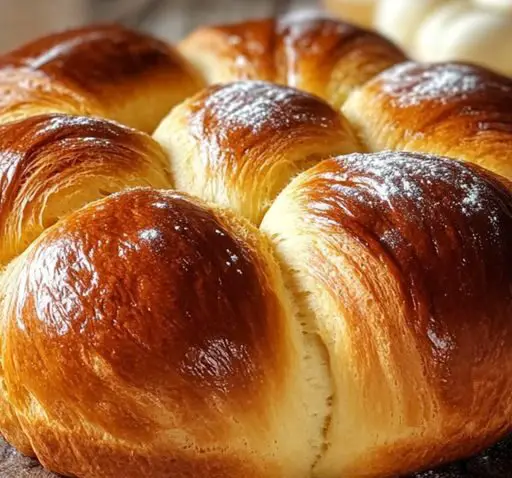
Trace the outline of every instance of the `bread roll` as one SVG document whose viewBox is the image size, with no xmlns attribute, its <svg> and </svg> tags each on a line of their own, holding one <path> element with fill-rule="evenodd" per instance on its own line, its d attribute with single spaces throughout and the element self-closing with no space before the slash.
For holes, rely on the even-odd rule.
<svg viewBox="0 0 512 478">
<path fill-rule="evenodd" d="M 231 208 L 236 213 L 258 224 L 264 213 L 282 188 L 298 173 L 328 156 L 362 150 L 346 119 L 320 99 L 298 90 L 265 82 L 240 81 L 224 85 L 213 86 L 204 90 L 174 109 L 153 134 L 168 153 L 175 184 L 178 189 Z"/>
<path fill-rule="evenodd" d="M 43 113 L 58 112 L 79 115 L 94 115 L 112 119 L 150 133 L 172 106 L 194 93 L 201 87 L 200 79 L 172 47 L 147 35 L 118 26 L 93 26 L 62 32 L 38 39 L 0 58 L 0 123 Z"/>
<path fill-rule="evenodd" d="M 151 186 L 159 188 L 170 188 L 172 184 L 165 154 L 156 142 L 145 134 L 104 120 L 55 114 L 38 116 L 0 126 L 0 248 L 0 268 L 26 248 L 43 230 L 71 212 L 90 202 L 129 187 L 140 186 Z"/>
<path fill-rule="evenodd" d="M 390 149 L 424 152 L 447 156 L 478 164 L 508 178 L 512 179 L 512 80 L 479 67 L 461 63 L 423 64 L 408 62 L 389 69 L 376 77 L 351 96 L 342 110 L 357 130 L 371 152 Z"/>
<path fill-rule="evenodd" d="M 19 424 L 12 424 L 26 439 L 41 463 L 57 473 L 92 478 L 149 476 L 154 477 L 306 477 L 320 450 L 328 400 L 326 366 L 312 341 L 305 339 L 267 240 L 251 224 L 227 211 L 217 210 L 181 194 L 150 189 L 134 189 L 108 197 L 83 208 L 48 229 L 24 254 L 10 264 L 2 281 L 3 303 L 1 307 L 3 386 Z"/>
<path fill-rule="evenodd" d="M 180 43 L 179 49 L 196 67 L 201 72 L 208 83 L 228 82 L 242 79 L 271 81 L 296 87 L 324 98 L 336 108 L 341 106 L 349 93 L 379 72 L 394 64 L 405 60 L 405 56 L 399 49 L 379 35 L 340 21 L 321 17 L 297 15 L 291 15 L 272 20 L 258 20 L 232 25 L 201 27 Z"/>
<path fill-rule="evenodd" d="M 468 64 L 448 63 L 433 65 L 404 62 L 403 53 L 382 37 L 334 20 L 294 16 L 198 30 L 179 47 L 197 69 L 161 42 L 119 27 L 94 27 L 49 37 L 0 59 L 0 129 L 0 431 L 14 447 L 61 475 L 83 478 L 341 478 L 393 478 L 472 455 L 512 431 L 512 80 Z M 149 130 L 173 107 L 152 137 L 107 118 Z M 337 155 L 376 149 L 404 151 Z M 218 81 L 199 93 L 199 85 Z"/>
<path fill-rule="evenodd" d="M 7 263 L 22 251 L 47 228 L 71 212 L 90 202 L 125 188 L 136 186 L 170 187 L 172 183 L 164 152 L 148 135 L 99 119 L 52 114 L 38 116 L 0 126 L 0 252 L 0 272 L 4 269 Z M 11 403 L 11 398 L 5 388 L 2 358 L 0 362 L 0 383 L 4 384 L 0 389 L 0 428 L 6 439 L 24 453 L 30 454 L 32 449 L 29 439 L 23 432 Z M 5 281 L 0 296 L 0 304 L 7 288 Z M 0 314 L 0 330 L 5 316 Z M 3 343 L 3 336 L 0 332 L 0 347 Z M 52 267 L 60 267 L 58 260 Z"/>
<path fill-rule="evenodd" d="M 261 229 L 274 241 L 282 265 L 288 270 L 297 296 L 305 298 L 304 310 L 309 310 L 311 334 L 317 332 L 327 347 L 333 383 L 332 407 L 325 436 L 325 451 L 315 468 L 315 476 L 365 478 L 401 475 L 474 453 L 509 432 L 512 409 L 512 329 L 509 324 L 512 311 L 512 188 L 504 180 L 472 165 L 428 155 L 384 152 L 366 155 L 356 154 L 326 160 L 300 175 L 284 189 L 263 219 Z"/>
</svg>

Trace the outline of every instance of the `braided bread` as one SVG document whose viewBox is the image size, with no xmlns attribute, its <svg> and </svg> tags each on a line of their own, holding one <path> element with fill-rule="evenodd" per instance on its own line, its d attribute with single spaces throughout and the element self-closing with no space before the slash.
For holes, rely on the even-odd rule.
<svg viewBox="0 0 512 478">
<path fill-rule="evenodd" d="M 382 478 L 412 473 L 472 456 L 512 432 L 512 129 L 510 125 L 511 82 L 484 69 L 460 64 L 421 65 L 408 62 L 399 49 L 376 34 L 331 19 L 290 17 L 198 29 L 175 49 L 145 35 L 117 27 L 88 27 L 47 37 L 0 58 L 0 225 L 0 430 L 9 443 L 58 474 L 88 478 L 137 477 L 319 477 Z"/>
</svg>

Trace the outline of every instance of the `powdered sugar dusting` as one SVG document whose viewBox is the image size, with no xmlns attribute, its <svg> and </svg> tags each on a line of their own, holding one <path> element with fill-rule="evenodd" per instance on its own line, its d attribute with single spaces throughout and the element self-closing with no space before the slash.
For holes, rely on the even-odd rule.
<svg viewBox="0 0 512 478">
<path fill-rule="evenodd" d="M 451 356 L 455 343 L 450 330 L 437 315 L 445 307 L 451 309 L 458 300 L 475 300 L 477 304 L 495 279 L 497 284 L 509 279 L 508 268 L 511 259 L 510 242 L 512 235 L 512 195 L 499 180 L 466 164 L 451 159 L 421 154 L 388 151 L 374 154 L 352 154 L 325 161 L 303 176 L 307 186 L 296 190 L 297 198 L 308 212 L 305 216 L 315 232 L 320 227 L 331 247 L 338 248 L 340 243 L 336 231 L 342 230 L 341 238 L 348 234 L 384 261 L 390 260 L 407 282 L 406 290 L 411 293 L 411 306 L 424 316 L 426 337 L 437 362 L 442 363 Z M 309 193 L 299 196 L 305 189 Z"/>
<path fill-rule="evenodd" d="M 386 151 L 369 155 L 354 154 L 339 158 L 344 167 L 342 175 L 357 183 L 357 187 L 344 188 L 343 193 L 360 203 L 375 206 L 379 203 L 385 204 L 392 209 L 402 208 L 404 214 L 412 214 L 418 219 L 425 217 L 433 217 L 441 211 L 451 210 L 450 217 L 454 215 L 465 217 L 468 225 L 474 220 L 487 224 L 485 228 L 491 236 L 499 236 L 500 220 L 503 216 L 495 188 L 488 178 L 477 173 L 462 163 L 446 158 L 441 158 L 431 155 Z M 338 178 L 340 184 L 344 184 L 344 178 Z M 389 239 L 394 240 L 391 233 Z"/>
<path fill-rule="evenodd" d="M 281 129 L 294 125 L 313 124 L 317 127 L 325 128 L 334 127 L 333 119 L 337 119 L 336 113 L 320 100 L 312 96 L 294 89 L 265 82 L 257 81 L 242 81 L 225 85 L 207 96 L 199 110 L 202 114 L 195 115 L 193 122 L 196 128 L 204 128 L 205 114 L 214 119 L 217 126 L 226 129 L 247 129 L 253 134 L 259 134 L 264 128 Z"/>
<path fill-rule="evenodd" d="M 393 98 L 395 105 L 402 107 L 414 106 L 426 101 L 433 101 L 445 103 L 455 98 L 464 99 L 470 95 L 484 90 L 495 89 L 512 93 L 512 89 L 510 84 L 493 80 L 479 68 L 464 64 L 452 63 L 446 63 L 423 66 L 412 62 L 407 62 L 391 68 L 380 75 L 379 81 L 382 86 L 382 91 Z"/>
<path fill-rule="evenodd" d="M 464 192 L 461 202 L 462 210 L 465 214 L 469 214 L 472 211 L 481 211 L 483 208 L 484 201 L 482 197 L 483 192 L 481 187 L 482 186 L 474 183 L 470 184 L 466 183 L 461 185 Z"/>
</svg>

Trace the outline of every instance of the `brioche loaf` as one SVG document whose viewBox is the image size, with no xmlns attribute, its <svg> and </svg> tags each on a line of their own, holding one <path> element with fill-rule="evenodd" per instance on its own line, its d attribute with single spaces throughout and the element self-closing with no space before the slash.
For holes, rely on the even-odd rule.
<svg viewBox="0 0 512 478">
<path fill-rule="evenodd" d="M 159 41 L 120 27 L 91 27 L 47 37 L 0 59 L 0 78 L 23 78 L 24 82 L 2 80 L 0 139 L 0 431 L 11 444 L 56 473 L 85 478 L 141 477 L 380 478 L 405 475 L 471 456 L 512 433 L 512 172 L 509 80 L 486 70 L 462 64 L 421 65 L 408 61 L 397 47 L 375 34 L 335 20 L 286 18 L 199 29 L 178 46 L 179 53 Z"/>
</svg>

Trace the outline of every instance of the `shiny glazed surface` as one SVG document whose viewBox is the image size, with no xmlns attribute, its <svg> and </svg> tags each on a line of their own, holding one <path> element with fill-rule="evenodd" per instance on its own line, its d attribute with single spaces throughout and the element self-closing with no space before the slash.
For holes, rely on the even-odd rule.
<svg viewBox="0 0 512 478">
<path fill-rule="evenodd" d="M 346 23 L 326 18 L 313 18 L 306 16 L 291 15 L 274 19 L 249 21 L 238 24 L 199 28 L 181 42 L 179 49 L 197 68 L 209 83 L 227 82 L 237 80 L 266 80 L 295 87 L 317 95 L 329 101 L 336 108 L 341 106 L 350 92 L 387 67 L 405 60 L 405 55 L 394 45 L 377 34 Z"/>
<path fill-rule="evenodd" d="M 300 293 L 306 295 L 309 307 L 315 314 L 315 325 L 329 352 L 329 361 L 334 383 L 332 414 L 326 434 L 327 449 L 316 468 L 317 476 L 396 476 L 423 466 L 434 465 L 440 453 L 448 460 L 474 453 L 476 441 L 492 443 L 510 431 L 509 418 L 512 408 L 507 391 L 511 389 L 512 330 L 509 326 L 512 309 L 512 190 L 498 177 L 456 161 L 419 154 L 386 152 L 367 155 L 355 154 L 325 160 L 294 179 L 277 198 L 262 222 L 262 229 L 273 238 L 280 260 L 291 270 Z"/>
<path fill-rule="evenodd" d="M 91 27 L 42 38 L 0 59 L 0 241 L 0 430 L 9 442 L 56 473 L 87 478 L 138 477 L 377 478 L 402 475 L 471 456 L 511 432 L 512 362 L 512 187 L 508 179 L 510 81 L 500 76 L 463 64 L 421 65 L 406 61 L 401 51 L 379 35 L 330 19 L 293 16 L 198 29 L 179 45 L 179 53 L 157 39 L 116 26 Z M 477 461 L 478 457 L 445 468 L 444 478 Z M 346 153 L 390 148 L 398 151 L 338 156 Z M 152 132 L 160 121 L 153 138 L 121 124 Z"/>
<path fill-rule="evenodd" d="M 512 180 L 512 154 L 510 146 L 512 139 L 512 79 L 478 67 L 461 63 L 422 64 L 407 62 L 389 69 L 371 80 L 344 105 L 343 111 L 357 129 L 371 151 L 387 149 L 415 151 L 441 155 L 476 163 Z M 370 103 L 374 108 L 365 108 Z"/>
<path fill-rule="evenodd" d="M 201 468 L 201 452 L 218 464 L 219 473 L 233 474 L 230 468 L 244 450 L 259 443 L 253 426 L 272 429 L 272 410 L 265 405 L 268 393 L 286 397 L 287 343 L 286 309 L 274 290 L 280 291 L 255 232 L 246 232 L 236 219 L 220 215 L 182 194 L 151 189 L 134 189 L 99 201 L 68 216 L 47 231 L 8 271 L 10 298 L 4 302 L 3 345 L 8 352 L 3 357 L 3 377 L 9 391 L 9 400 L 35 453 L 45 466 L 83 476 L 95 476 L 94 463 L 81 460 L 96 451 L 104 472 L 111 476 L 116 468 L 108 453 L 131 453 L 134 463 L 123 476 L 135 476 L 155 470 L 163 476 L 177 471 L 185 476 L 195 467 Z M 262 455 L 252 463 L 254 477 L 275 473 Z M 72 456 L 66 453 L 69 445 L 76 451 Z M 165 459 L 165 450 L 175 450 Z"/>
<path fill-rule="evenodd" d="M 0 125 L 0 227 L 3 231 L 0 237 L 0 264 L 4 265 L 20 252 L 45 229 L 70 212 L 92 201 L 128 187 L 139 186 L 170 187 L 172 183 L 165 156 L 160 146 L 147 135 L 120 125 L 93 118 L 54 114 L 41 115 L 7 125 Z"/>
<path fill-rule="evenodd" d="M 261 81 L 241 81 L 226 84 L 210 86 L 177 107 L 163 120 L 153 136 L 167 151 L 176 186 L 205 200 L 229 207 L 237 213 L 258 224 L 275 197 L 293 176 L 328 156 L 362 150 L 361 146 L 346 119 L 320 98 L 296 89 Z"/>
</svg>

